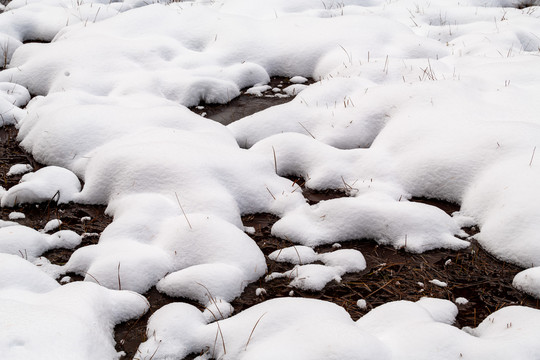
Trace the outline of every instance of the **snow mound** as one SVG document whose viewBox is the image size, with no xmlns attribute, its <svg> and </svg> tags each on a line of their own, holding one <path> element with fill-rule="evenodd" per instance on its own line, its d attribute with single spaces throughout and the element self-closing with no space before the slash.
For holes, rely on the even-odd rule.
<svg viewBox="0 0 540 360">
<path fill-rule="evenodd" d="M 20 108 L 27 104 L 30 99 L 30 95 L 27 89 L 20 85 L 9 82 L 0 82 L 0 127 L 6 125 L 16 125 L 23 119 L 27 112 Z M 5 45 L 0 46 L 0 53 L 10 46 L 9 40 L 2 42 L 2 35 L 0 32 L 0 42 Z M 7 62 L 9 62 L 10 54 L 5 54 Z"/>
<path fill-rule="evenodd" d="M 366 269 L 366 262 L 363 256 L 359 251 L 352 249 L 343 249 L 327 253 L 319 254 L 315 252 L 310 248 L 305 246 L 295 246 L 275 251 L 269 255 L 269 258 L 275 261 L 299 264 L 292 269 L 282 273 L 272 273 L 266 276 L 265 280 L 270 281 L 277 278 L 281 278 L 285 277 L 291 279 L 290 286 L 306 290 L 318 291 L 323 289 L 327 283 L 333 280 L 340 282 L 341 276 L 348 272 L 358 272 Z M 320 261 L 325 265 L 315 264 L 308 264 L 316 261 Z"/>
<path fill-rule="evenodd" d="M 66 248 L 71 249 L 80 244 L 82 238 L 74 232 L 69 230 L 62 230 L 50 235 L 44 234 L 28 227 L 16 224 L 18 225 L 4 227 L 0 228 L 0 253 L 16 255 L 29 259 L 34 259 L 46 251 L 57 248 Z"/>
<path fill-rule="evenodd" d="M 540 298 L 540 267 L 533 267 L 522 271 L 515 276 L 513 282 L 513 286 L 518 289 L 527 293 L 537 298 Z"/>
<path fill-rule="evenodd" d="M 114 216 L 114 221 L 102 234 L 98 244 L 81 248 L 75 251 L 65 267 L 65 272 L 75 272 L 85 275 L 86 279 L 114 289 L 123 288 L 143 293 L 156 284 L 159 290 L 169 295 L 191 298 L 205 305 L 215 296 L 229 302 L 240 294 L 246 285 L 262 276 L 267 271 L 264 256 L 253 240 L 237 227 L 215 216 L 193 213 L 183 214 L 179 204 L 166 197 L 154 194 L 143 194 L 124 197 L 110 205 L 109 210 Z"/>
<path fill-rule="evenodd" d="M 12 187 L 2 196 L 1 203 L 1 207 L 11 207 L 17 204 L 28 203 L 36 203 L 54 200 L 59 203 L 66 203 L 72 201 L 77 193 L 81 191 L 81 185 L 77 176 L 67 169 L 55 166 L 49 166 L 38 170 L 38 171 L 26 174 L 22 178 L 20 183 Z"/>
<path fill-rule="evenodd" d="M 317 300 L 293 298 L 281 298 L 266 301 L 225 320 L 208 324 L 200 311 L 188 304 L 178 303 L 165 306 L 152 315 L 149 321 L 147 331 L 150 336 L 138 349 L 142 357 L 154 354 L 154 359 L 182 358 L 192 352 L 206 352 L 207 356 L 225 359 L 326 359 L 330 358 L 381 359 L 390 359 L 389 354 L 380 341 L 356 325 L 342 308 L 334 304 Z"/>
<path fill-rule="evenodd" d="M 149 307 L 146 299 L 135 293 L 124 291 L 112 291 L 91 283 L 75 282 L 46 291 L 25 290 L 8 287 L 0 288 L 0 304 L 3 310 L 0 315 L 0 320 L 5 326 L 0 327 L 0 349 L 5 359 L 28 359 L 33 358 L 52 359 L 57 358 L 98 359 L 117 359 L 122 355 L 115 350 L 114 331 L 115 324 L 142 316 Z M 24 271 L 22 264 L 15 264 L 23 271 L 17 274 L 18 281 L 25 281 L 25 278 L 35 279 L 35 275 Z"/>
<path fill-rule="evenodd" d="M 11 165 L 10 169 L 6 175 L 8 176 L 21 175 L 29 172 L 33 170 L 32 166 L 29 164 L 16 164 L 12 166 Z"/>
<path fill-rule="evenodd" d="M 39 268 L 23 258 L 19 255 L 15 255 L 0 253 L 0 291 L 10 288 L 11 289 L 15 288 L 22 290 L 31 291 L 37 293 L 44 293 L 50 291 L 59 287 L 60 285 L 53 279 L 40 270 Z"/>
<path fill-rule="evenodd" d="M 360 196 L 353 198 L 343 198 L 324 201 L 312 206 L 306 205 L 297 208 L 289 212 L 272 226 L 272 234 L 304 245 L 315 246 L 348 240 L 373 239 L 380 243 L 414 252 L 421 252 L 437 248 L 461 249 L 469 246 L 469 242 L 458 239 L 454 235 L 464 235 L 453 219 L 437 208 L 419 203 L 389 199 L 373 202 L 369 196 Z"/>
</svg>

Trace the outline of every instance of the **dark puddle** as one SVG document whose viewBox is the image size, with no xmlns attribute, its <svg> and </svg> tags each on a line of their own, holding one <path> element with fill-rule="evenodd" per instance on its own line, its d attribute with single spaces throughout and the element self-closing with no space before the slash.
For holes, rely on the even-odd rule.
<svg viewBox="0 0 540 360">
<path fill-rule="evenodd" d="M 194 112 L 206 117 L 222 124 L 227 125 L 240 119 L 273 106 L 280 105 L 291 101 L 295 97 L 287 95 L 282 91 L 277 92 L 277 89 L 284 89 L 292 84 L 287 77 L 273 77 L 268 85 L 273 88 L 262 93 L 262 96 L 247 94 L 244 89 L 240 95 L 226 104 L 208 104 L 202 103 L 197 106 L 189 108 Z M 309 85 L 315 81 L 310 80 L 304 84 Z M 276 92 L 272 90 L 276 88 Z"/>
</svg>

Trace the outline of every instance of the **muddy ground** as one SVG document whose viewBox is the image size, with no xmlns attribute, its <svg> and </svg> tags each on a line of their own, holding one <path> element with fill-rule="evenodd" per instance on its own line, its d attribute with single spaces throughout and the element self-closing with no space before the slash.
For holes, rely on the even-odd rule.
<svg viewBox="0 0 540 360">
<path fill-rule="evenodd" d="M 360 250 L 366 259 L 367 267 L 363 272 L 344 275 L 341 282 L 331 282 L 320 293 L 289 288 L 287 279 L 277 279 L 267 282 L 262 279 L 246 287 L 241 297 L 232 303 L 236 313 L 268 299 L 286 296 L 294 296 L 315 298 L 333 302 L 345 308 L 355 320 L 373 308 L 390 301 L 401 300 L 417 300 L 425 295 L 454 301 L 457 297 L 465 297 L 470 302 L 459 306 L 460 311 L 455 325 L 459 327 L 476 325 L 492 312 L 502 307 L 517 304 L 539 308 L 539 301 L 514 289 L 511 285 L 513 277 L 522 269 L 495 259 L 473 241 L 471 248 L 459 251 L 436 250 L 420 254 L 412 254 L 385 246 L 379 246 L 375 241 L 368 239 L 358 239 L 340 243 L 342 247 Z M 17 222 L 35 229 L 42 229 L 48 220 L 58 217 L 62 222 L 61 229 L 69 229 L 85 235 L 83 243 L 79 247 L 97 243 L 99 235 L 112 219 L 104 214 L 105 206 L 70 204 L 57 205 L 53 200 L 42 204 L 18 206 L 12 209 L 1 208 L 1 220 L 7 220 L 11 211 L 23 212 L 27 217 Z M 174 299 L 160 293 L 154 287 L 145 294 L 152 308 L 141 318 L 118 325 L 115 329 L 117 349 L 126 353 L 123 359 L 135 358 L 138 345 L 146 339 L 145 329 L 149 316 L 162 306 L 175 301 L 187 301 L 200 308 L 197 304 L 185 299 Z M 227 105 L 202 105 L 192 110 L 225 124 L 268 107 L 283 103 L 292 99 L 279 97 L 256 97 L 244 95 Z M 42 166 L 17 145 L 15 127 L 0 128 L 0 184 L 7 189 L 19 182 L 21 176 L 7 176 L 10 166 L 19 163 L 29 163 L 36 170 Z M 255 228 L 255 233 L 251 235 L 266 256 L 272 252 L 294 244 L 274 237 L 269 232 L 277 218 L 269 214 L 252 214 L 243 216 L 244 225 Z M 304 195 L 311 204 L 345 195 L 339 191 L 315 191 L 304 188 Z M 58 249 L 43 254 L 53 263 L 65 264 L 74 250 Z M 456 204 L 426 199 L 412 199 L 439 207 L 450 214 L 460 208 Z M 291 269 L 293 265 L 275 262 L 267 258 L 268 272 L 283 272 Z M 287 86 L 287 79 L 277 78 L 272 80 L 272 87 Z M 429 283 L 433 278 L 447 283 L 448 287 L 440 287 Z M 367 300 L 367 309 L 360 309 L 356 304 L 359 299 Z M 335 250 L 330 246 L 316 247 L 317 253 Z M 267 294 L 256 296 L 256 288 L 264 288 Z M 475 228 L 464 229 L 471 235 L 477 232 Z M 81 276 L 72 276 L 72 281 L 81 281 Z M 90 217 L 91 221 L 81 222 L 82 217 Z M 270 91 L 266 95 L 275 95 Z"/>
</svg>

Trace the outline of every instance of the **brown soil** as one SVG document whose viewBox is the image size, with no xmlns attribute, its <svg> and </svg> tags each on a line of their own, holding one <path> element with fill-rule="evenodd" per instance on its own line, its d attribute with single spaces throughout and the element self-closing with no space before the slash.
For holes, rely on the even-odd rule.
<svg viewBox="0 0 540 360">
<path fill-rule="evenodd" d="M 263 96 L 258 96 L 246 94 L 245 91 L 239 96 L 228 103 L 223 105 L 217 104 L 208 104 L 202 103 L 197 106 L 189 108 L 194 112 L 225 125 L 227 125 L 235 121 L 270 107 L 286 103 L 292 100 L 294 96 L 284 97 L 277 96 L 271 89 L 263 93 Z M 274 88 L 279 88 L 283 89 L 293 84 L 285 77 L 273 77 L 268 85 Z M 306 85 L 313 83 L 313 80 L 309 80 Z"/>
</svg>

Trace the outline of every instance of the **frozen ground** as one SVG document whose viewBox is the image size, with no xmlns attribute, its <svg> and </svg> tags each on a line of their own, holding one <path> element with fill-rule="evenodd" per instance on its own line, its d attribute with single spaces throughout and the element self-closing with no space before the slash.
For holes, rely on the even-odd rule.
<svg viewBox="0 0 540 360">
<path fill-rule="evenodd" d="M 458 250 L 469 248 L 471 240 L 461 228 L 478 226 L 474 239 L 494 257 L 528 269 L 515 277 L 513 286 L 534 296 L 540 295 L 540 187 L 540 166 L 534 154 L 540 141 L 540 9 L 534 1 L 502 0 L 434 1 L 330 1 L 236 0 L 183 2 L 14 0 L 0 16 L 0 52 L 6 69 L 0 72 L 0 110 L 2 125 L 17 125 L 21 146 L 47 167 L 25 174 L 17 185 L 0 189 L 1 207 L 47 202 L 107 205 L 107 213 L 115 218 L 95 244 L 79 247 L 64 265 L 54 265 L 40 255 L 55 247 L 74 248 L 82 242 L 81 234 L 58 229 L 57 219 L 35 230 L 16 223 L 18 215 L 0 223 L 0 303 L 0 350 L 7 359 L 49 358 L 112 359 L 122 356 L 114 349 L 113 325 L 141 316 L 149 307 L 142 294 L 153 287 L 166 294 L 200 303 L 204 312 L 184 302 L 175 302 L 155 312 L 148 321 L 147 340 L 140 346 L 137 359 L 179 359 L 196 352 L 203 359 L 278 358 L 303 359 L 539 359 L 540 310 L 519 306 L 500 308 L 474 328 L 453 327 L 458 308 L 449 300 L 428 298 L 383 304 L 354 322 L 342 307 L 322 301 L 297 298 L 270 300 L 234 315 L 231 304 L 251 282 L 286 277 L 293 288 L 318 290 L 347 273 L 362 271 L 366 266 L 362 252 L 338 248 L 320 255 L 313 247 L 367 238 L 414 254 L 440 248 Z M 256 96 L 295 97 L 292 101 L 243 118 L 226 126 L 191 111 L 188 107 L 228 103 L 245 89 Z M 250 236 L 256 229 L 243 226 L 242 215 L 267 212 L 278 217 L 271 234 L 299 245 L 272 255 L 297 266 L 288 272 L 268 274 L 265 256 Z M 307 189 L 344 191 L 347 196 L 310 205 L 292 176 L 302 178 Z M 458 203 L 461 210 L 451 215 L 431 205 L 410 201 L 417 196 Z M 267 86 L 273 76 L 290 77 L 293 84 L 285 88 Z M 85 281 L 58 285 L 67 273 L 81 275 Z M 16 164 L 9 175 L 27 172 L 28 164 Z M 430 284 L 449 285 L 434 277 Z"/>
</svg>

